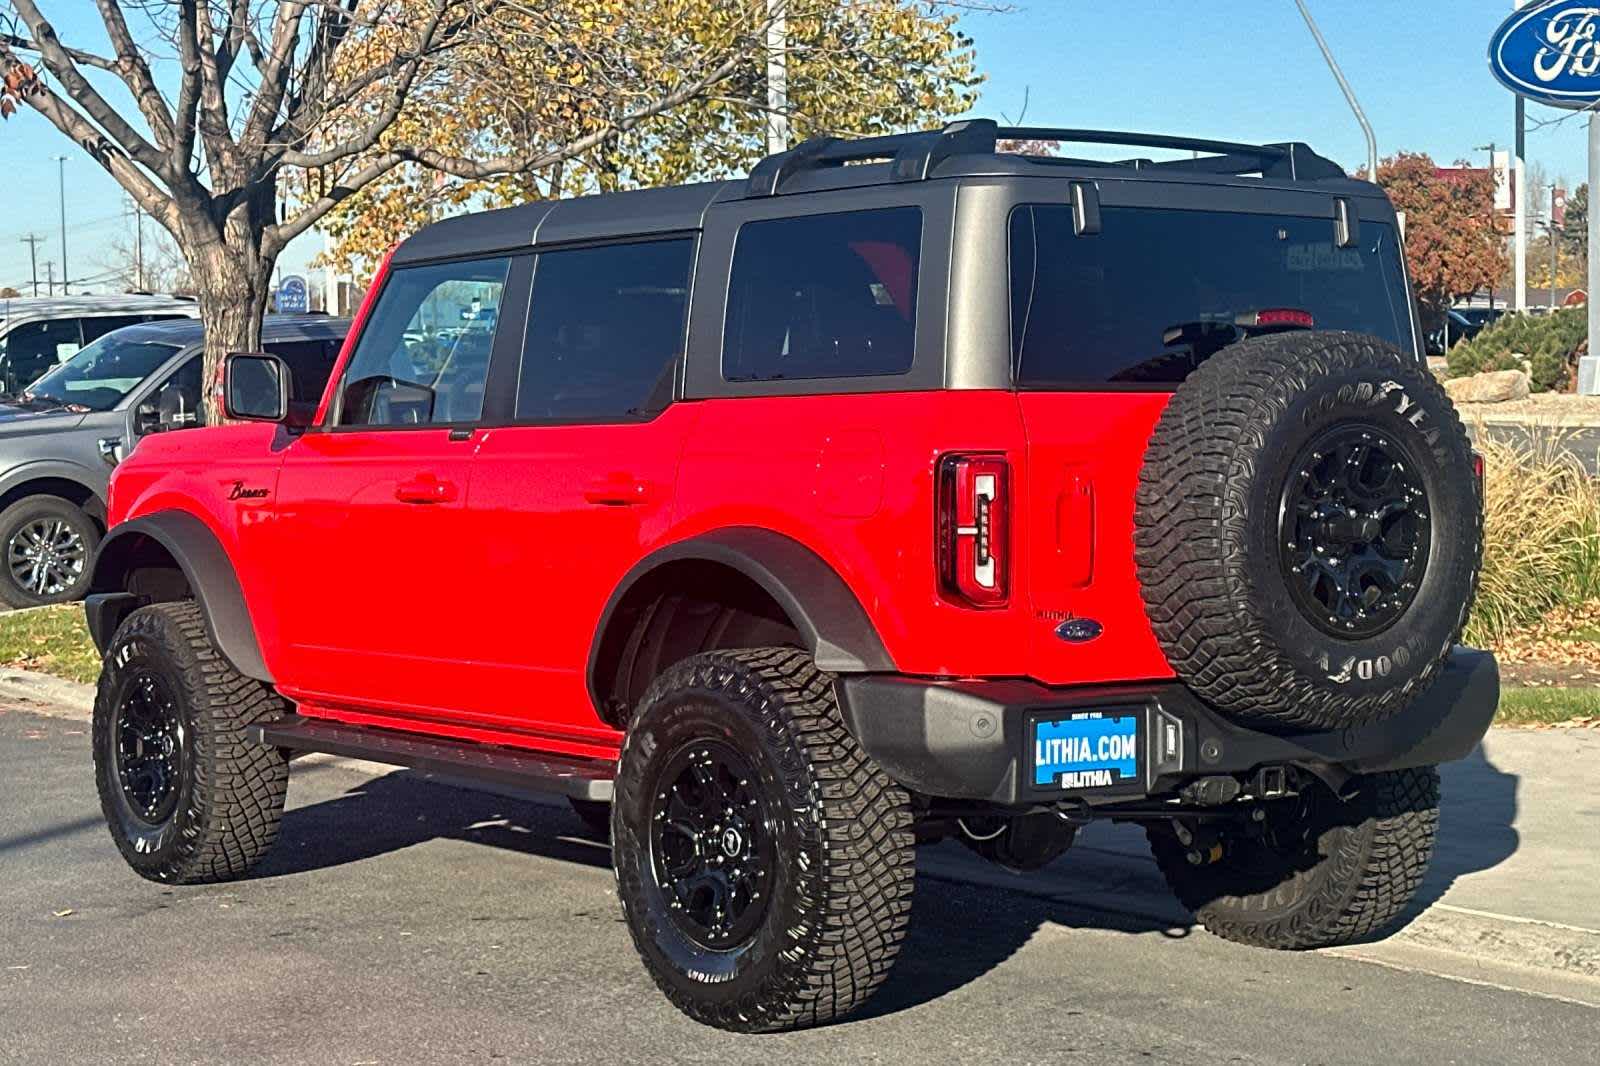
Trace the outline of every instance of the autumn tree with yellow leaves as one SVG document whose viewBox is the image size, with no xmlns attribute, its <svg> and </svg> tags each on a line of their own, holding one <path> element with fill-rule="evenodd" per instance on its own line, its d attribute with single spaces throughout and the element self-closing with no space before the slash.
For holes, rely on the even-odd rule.
<svg viewBox="0 0 1600 1066">
<path fill-rule="evenodd" d="M 536 152 L 551 144 L 590 139 L 585 149 L 540 166 L 485 179 L 462 178 L 414 164 L 397 168 L 344 203 L 321 224 L 336 240 L 333 264 L 360 277 L 390 245 L 432 220 L 466 208 L 499 207 L 544 198 L 710 179 L 744 172 L 766 153 L 766 47 L 747 32 L 768 1 L 689 0 L 641 5 L 619 0 L 519 7 L 515 54 L 502 42 L 489 42 L 454 53 L 448 75 L 414 96 L 391 130 L 390 139 L 421 139 L 443 152 Z M 977 83 L 974 48 L 947 6 L 911 0 L 792 0 L 787 6 L 788 121 L 794 142 L 815 135 L 871 135 L 933 125 L 971 108 Z M 619 122 L 637 85 L 677 83 L 678 45 L 655 51 L 636 48 L 640 38 L 724 53 L 734 39 L 746 42 L 738 63 L 712 89 L 633 124 Z M 332 168 L 305 172 L 295 195 L 311 200 L 362 163 L 351 158 Z M 361 80 L 366 58 L 353 52 L 340 76 Z"/>
<path fill-rule="evenodd" d="M 273 268 L 287 244 L 314 227 L 327 227 L 363 255 L 445 209 L 723 172 L 756 155 L 763 118 L 755 103 L 772 18 L 787 16 L 794 126 L 800 133 L 898 128 L 966 108 L 974 79 L 971 48 L 942 4 L 903 0 L 167 0 L 94 0 L 109 51 L 62 39 L 45 9 L 52 0 L 0 0 L 0 119 L 30 108 L 91 155 L 178 244 L 193 278 L 205 332 L 208 381 L 228 351 L 257 349 Z"/>
</svg>

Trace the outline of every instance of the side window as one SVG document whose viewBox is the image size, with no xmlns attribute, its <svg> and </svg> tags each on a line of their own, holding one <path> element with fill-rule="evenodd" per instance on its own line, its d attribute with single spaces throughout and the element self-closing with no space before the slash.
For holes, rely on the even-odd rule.
<svg viewBox="0 0 1600 1066">
<path fill-rule="evenodd" d="M 339 343 L 322 340 L 306 340 L 265 344 L 266 350 L 284 360 L 291 372 L 291 401 L 298 403 L 316 403 L 321 399 L 339 351 Z"/>
<path fill-rule="evenodd" d="M 88 344 L 110 332 L 131 325 L 152 321 L 165 320 L 175 316 L 152 314 L 140 314 L 138 315 L 103 316 L 86 317 L 82 321 L 83 327 L 84 343 Z"/>
<path fill-rule="evenodd" d="M 723 377 L 730 381 L 895 375 L 910 371 L 913 359 L 922 212 L 914 206 L 750 222 L 741 226 L 736 240 L 724 334 Z"/>
<path fill-rule="evenodd" d="M 398 269 L 390 276 L 360 337 L 341 386 L 338 425 L 385 426 L 468 422 L 478 420 L 482 411 L 485 381 L 511 259 L 499 257 Z"/>
<path fill-rule="evenodd" d="M 683 350 L 694 243 L 689 239 L 675 239 L 541 253 L 538 259 L 515 410 L 517 420 L 604 420 L 641 416 L 670 403 L 674 369 Z"/>
<path fill-rule="evenodd" d="M 12 387 L 22 387 L 30 384 L 43 373 L 72 357 L 83 345 L 79 318 L 67 318 L 27 323 L 17 327 L 6 337 L 7 376 Z"/>
</svg>

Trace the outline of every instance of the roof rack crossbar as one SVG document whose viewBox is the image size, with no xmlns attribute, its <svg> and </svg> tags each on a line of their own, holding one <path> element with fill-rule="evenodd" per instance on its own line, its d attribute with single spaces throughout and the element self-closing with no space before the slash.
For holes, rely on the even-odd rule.
<svg viewBox="0 0 1600 1066">
<path fill-rule="evenodd" d="M 820 137 L 808 140 L 788 151 L 767 157 L 753 168 L 746 186 L 746 195 L 752 197 L 774 196 L 786 179 L 803 170 L 886 159 L 891 165 L 891 178 L 895 181 L 923 181 L 941 160 L 959 154 L 994 154 L 996 125 L 992 120 L 978 119 L 952 123 L 939 130 L 851 139 Z"/>
<path fill-rule="evenodd" d="M 1142 158 L 1113 162 L 1047 157 L 1039 161 L 1099 167 L 1116 167 L 1210 174 L 1243 175 L 1260 173 L 1263 177 L 1296 180 L 1316 180 L 1347 177 L 1343 169 L 1300 142 L 1258 145 L 1208 139 L 1117 131 L 1027 126 L 1001 127 L 988 118 L 954 122 L 939 130 L 849 139 L 826 137 L 812 138 L 787 151 L 769 156 L 753 167 L 745 189 L 748 197 L 775 196 L 785 181 L 801 171 L 878 160 L 889 161 L 891 181 L 924 181 L 943 159 L 958 155 L 996 153 L 998 141 L 1008 140 L 1117 145 L 1205 153 L 1193 159 L 1154 161 Z"/>
</svg>

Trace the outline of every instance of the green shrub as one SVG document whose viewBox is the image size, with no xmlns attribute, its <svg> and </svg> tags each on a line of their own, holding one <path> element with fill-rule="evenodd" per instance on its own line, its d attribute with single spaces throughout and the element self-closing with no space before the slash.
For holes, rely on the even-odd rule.
<svg viewBox="0 0 1600 1066">
<path fill-rule="evenodd" d="M 1534 392 L 1565 388 L 1571 355 L 1587 336 L 1586 308 L 1560 308 L 1550 315 L 1507 314 L 1468 341 L 1463 341 L 1450 350 L 1447 357 L 1450 376 L 1461 376 L 1489 370 L 1520 369 L 1522 364 L 1517 355 L 1526 356 L 1531 366 L 1531 385 Z"/>
</svg>

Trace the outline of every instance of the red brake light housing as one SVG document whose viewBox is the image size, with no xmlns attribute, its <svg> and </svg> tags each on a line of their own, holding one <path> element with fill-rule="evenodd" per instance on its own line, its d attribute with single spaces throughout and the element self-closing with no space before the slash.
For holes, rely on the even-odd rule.
<svg viewBox="0 0 1600 1066">
<path fill-rule="evenodd" d="M 1270 308 L 1252 312 L 1247 312 L 1236 317 L 1236 324 L 1242 327 L 1264 329 L 1301 328 L 1310 329 L 1315 327 L 1314 315 L 1304 310 L 1291 308 Z"/>
<path fill-rule="evenodd" d="M 948 598 L 969 607 L 988 608 L 1005 606 L 1009 595 L 1011 540 L 1010 536 L 1011 494 L 1009 466 L 1004 456 L 995 454 L 959 454 L 943 456 L 938 466 L 937 554 L 941 592 Z"/>
</svg>

